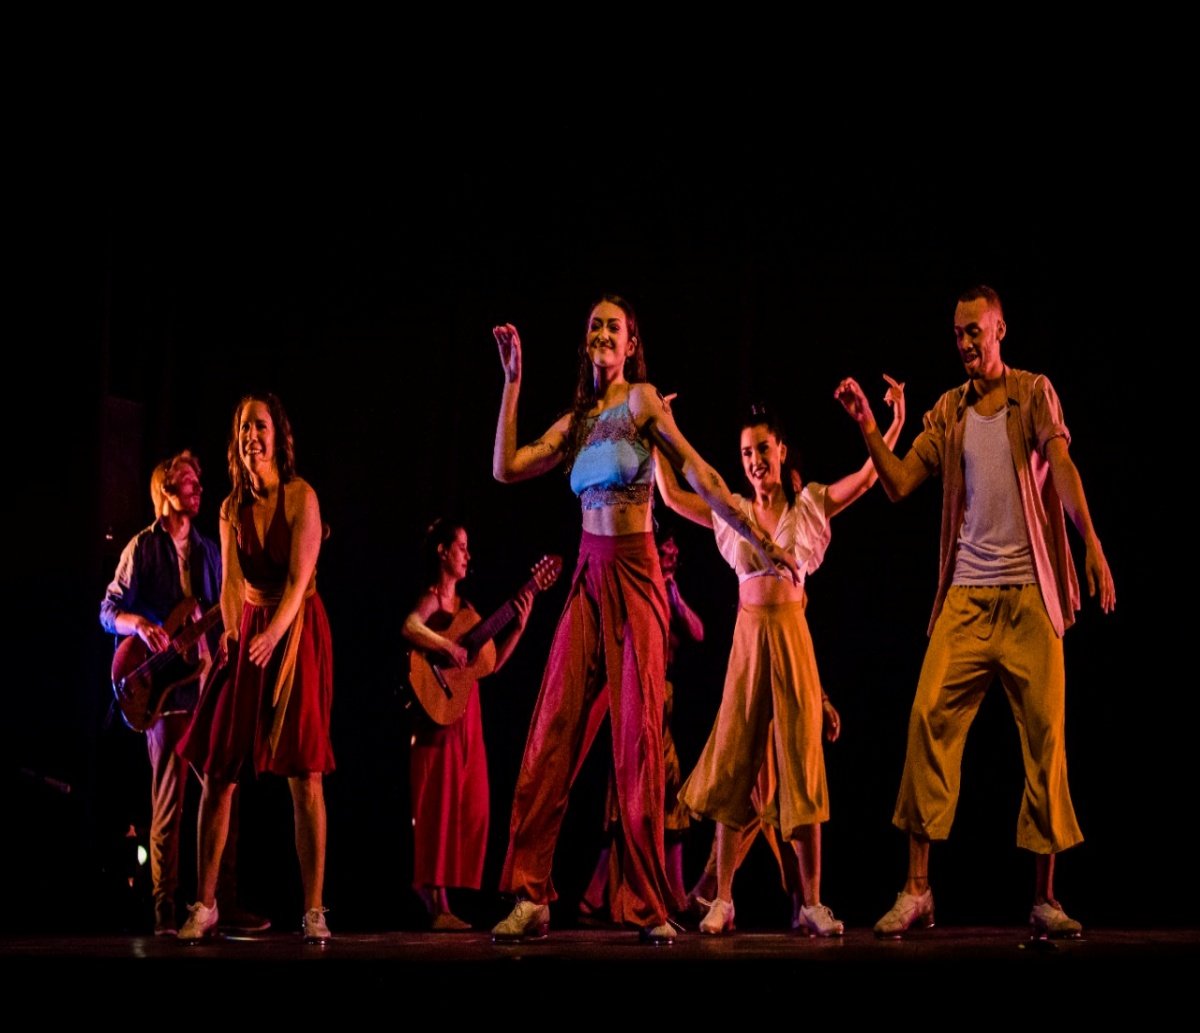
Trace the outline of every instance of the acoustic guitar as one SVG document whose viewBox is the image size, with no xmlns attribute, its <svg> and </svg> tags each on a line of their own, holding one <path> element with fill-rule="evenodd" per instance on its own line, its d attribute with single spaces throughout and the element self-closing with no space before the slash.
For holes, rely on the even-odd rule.
<svg viewBox="0 0 1200 1033">
<path fill-rule="evenodd" d="M 220 605 L 216 605 L 201 615 L 198 600 L 188 596 L 177 604 L 162 625 L 171 637 L 170 645 L 154 654 L 136 634 L 127 636 L 116 648 L 112 666 L 112 683 L 117 705 L 126 724 L 135 731 L 144 731 L 157 720 L 172 689 L 203 676 L 212 658 L 199 652 L 198 642 L 214 626 L 221 622 Z"/>
<path fill-rule="evenodd" d="M 450 725 L 462 716 L 468 704 L 473 683 L 491 673 L 495 669 L 496 652 L 493 639 L 516 615 L 515 597 L 526 591 L 540 592 L 552 586 L 560 575 L 563 564 L 562 557 L 548 555 L 539 560 L 532 569 L 529 581 L 510 599 L 484 621 L 473 609 L 460 609 L 444 627 L 435 627 L 437 617 L 445 618 L 445 614 L 436 614 L 428 626 L 467 650 L 468 664 L 461 668 L 454 667 L 444 653 L 424 651 L 414 647 L 410 652 L 408 681 L 412 696 L 427 716 L 438 725 Z"/>
</svg>

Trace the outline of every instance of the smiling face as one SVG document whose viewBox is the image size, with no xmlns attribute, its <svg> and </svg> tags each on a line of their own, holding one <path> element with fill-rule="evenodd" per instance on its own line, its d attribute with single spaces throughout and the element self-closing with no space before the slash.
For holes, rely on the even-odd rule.
<svg viewBox="0 0 1200 1033">
<path fill-rule="evenodd" d="M 986 298 L 957 303 L 954 316 L 954 334 L 960 358 L 969 377 L 973 379 L 994 380 L 1003 374 L 1004 367 L 1000 355 L 1000 346 L 1006 332 L 1006 325 L 1000 310 Z"/>
<path fill-rule="evenodd" d="M 275 458 L 275 426 L 268 406 L 263 400 L 251 399 L 244 404 L 239 415 L 238 426 L 238 445 L 241 461 L 250 473 L 260 475 L 270 468 Z"/>
<path fill-rule="evenodd" d="M 460 527 L 455 533 L 453 540 L 447 545 L 438 545 L 438 552 L 443 572 L 455 580 L 460 580 L 466 577 L 468 572 L 470 557 L 467 532 Z"/>
<path fill-rule="evenodd" d="M 201 501 L 202 489 L 199 478 L 190 466 L 184 466 L 182 470 L 175 475 L 174 483 L 168 487 L 164 487 L 164 497 L 171 510 L 177 513 L 194 519 L 198 515 Z"/>
<path fill-rule="evenodd" d="M 639 346 L 636 337 L 630 337 L 628 316 L 621 307 L 611 302 L 601 301 L 593 310 L 590 316 L 586 340 L 586 349 L 588 357 L 595 369 L 618 373 L 623 373 L 626 360 L 631 357 Z"/>
<path fill-rule="evenodd" d="M 741 435 L 741 456 L 745 475 L 752 488 L 756 491 L 775 488 L 781 484 L 781 472 L 787 456 L 787 446 L 779 442 L 774 433 L 766 425 L 761 424 L 743 428 Z"/>
</svg>

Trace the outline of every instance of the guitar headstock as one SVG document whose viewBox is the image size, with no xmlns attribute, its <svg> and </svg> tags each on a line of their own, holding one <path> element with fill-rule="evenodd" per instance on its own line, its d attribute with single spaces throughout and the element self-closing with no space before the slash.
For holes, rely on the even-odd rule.
<svg viewBox="0 0 1200 1033">
<path fill-rule="evenodd" d="M 532 579 L 537 590 L 544 591 L 553 585 L 560 575 L 563 567 L 563 560 L 561 556 L 555 555 L 545 555 L 532 567 Z"/>
</svg>

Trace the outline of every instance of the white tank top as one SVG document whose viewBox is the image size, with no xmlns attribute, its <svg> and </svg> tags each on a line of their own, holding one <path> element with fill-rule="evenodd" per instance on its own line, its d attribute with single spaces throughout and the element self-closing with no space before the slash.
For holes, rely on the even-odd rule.
<svg viewBox="0 0 1200 1033">
<path fill-rule="evenodd" d="M 964 441 L 964 476 L 966 492 L 966 508 L 959 536 L 953 585 L 988 586 L 1036 583 L 1036 576 L 1019 495 L 1019 489 L 1007 432 L 1007 409 L 985 418 L 968 407 Z"/>
</svg>

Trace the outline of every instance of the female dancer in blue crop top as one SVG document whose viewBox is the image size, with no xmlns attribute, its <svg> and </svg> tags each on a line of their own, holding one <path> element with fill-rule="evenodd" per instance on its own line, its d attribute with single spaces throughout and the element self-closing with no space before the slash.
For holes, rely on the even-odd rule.
<svg viewBox="0 0 1200 1033">
<path fill-rule="evenodd" d="M 702 932 L 717 934 L 733 928 L 732 882 L 739 852 L 740 830 L 751 827 L 755 818 L 779 827 L 782 837 L 792 842 L 799 864 L 801 903 L 794 911 L 793 927 L 817 936 L 842 935 L 843 925 L 820 900 L 820 825 L 829 815 L 821 735 L 837 738 L 838 718 L 821 688 L 805 614 L 804 576 L 819 567 L 830 538 L 829 520 L 861 496 L 878 478 L 871 462 L 831 485 L 809 484 L 797 493 L 786 470 L 787 446 L 777 419 L 762 410 L 749 416 L 741 431 L 741 459 L 753 497 L 734 496 L 741 516 L 791 554 L 800 571 L 799 582 L 761 576 L 771 573 L 731 530 L 723 515 L 693 493 L 685 492 L 665 470 L 656 478 L 665 501 L 672 510 L 714 531 L 719 550 L 739 576 L 739 608 L 720 710 L 701 756 L 678 796 L 693 813 L 717 821 L 717 895 L 699 926 Z M 893 421 L 884 438 L 894 443 L 904 422 L 903 385 L 887 377 Z M 751 797 L 765 763 L 778 776 L 774 800 L 761 800 L 762 813 L 757 815 Z"/>
<path fill-rule="evenodd" d="M 511 323 L 493 328 L 505 376 L 493 458 L 493 476 L 508 484 L 544 474 L 566 461 L 582 508 L 582 536 L 577 567 L 553 641 L 517 781 L 501 889 L 518 897 L 512 913 L 492 930 L 495 941 L 518 941 L 547 935 L 550 903 L 556 896 L 551 878 L 552 858 L 570 787 L 607 710 L 611 717 L 615 777 L 627 863 L 625 873 L 628 907 L 646 942 L 667 943 L 675 936 L 667 915 L 663 844 L 663 780 L 661 739 L 668 605 L 650 524 L 654 447 L 747 542 L 764 569 L 782 566 L 789 577 L 798 577 L 795 560 L 753 527 L 717 473 L 703 461 L 679 431 L 663 398 L 645 379 L 644 350 L 633 308 L 619 296 L 606 295 L 592 308 L 579 353 L 579 377 L 573 407 L 532 444 L 516 447 L 516 416 L 522 369 L 521 341 Z"/>
</svg>

